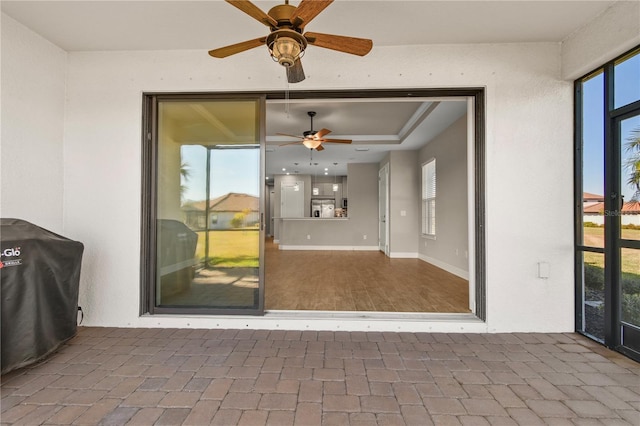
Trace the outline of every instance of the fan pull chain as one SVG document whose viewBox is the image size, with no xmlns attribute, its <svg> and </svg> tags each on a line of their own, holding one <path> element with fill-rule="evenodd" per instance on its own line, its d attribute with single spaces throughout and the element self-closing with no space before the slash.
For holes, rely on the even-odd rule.
<svg viewBox="0 0 640 426">
<path fill-rule="evenodd" d="M 288 120 L 290 117 L 290 109 L 289 86 L 290 88 L 289 84 L 288 79 L 286 83 L 285 94 L 285 112 Z"/>
</svg>

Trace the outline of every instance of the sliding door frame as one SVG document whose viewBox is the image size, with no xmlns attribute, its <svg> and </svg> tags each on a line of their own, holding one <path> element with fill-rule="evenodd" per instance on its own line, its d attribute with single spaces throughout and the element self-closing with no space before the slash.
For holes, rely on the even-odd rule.
<svg viewBox="0 0 640 426">
<path fill-rule="evenodd" d="M 140 314 L 189 314 L 198 313 L 231 315 L 232 314 L 245 314 L 262 315 L 264 311 L 264 298 L 260 297 L 260 310 L 253 312 L 226 310 L 197 311 L 175 308 L 161 310 L 154 306 L 155 267 L 156 229 L 155 203 L 157 199 L 157 190 L 154 185 L 157 180 L 157 154 L 154 150 L 154 142 L 157 137 L 157 101 L 164 99 L 184 99 L 205 100 L 226 99 L 233 100 L 262 97 L 260 116 L 261 167 L 262 181 L 264 183 L 265 161 L 265 100 L 305 99 L 402 98 L 471 98 L 474 106 L 474 160 L 474 188 L 467 188 L 474 191 L 475 210 L 474 221 L 474 244 L 475 314 L 481 321 L 486 321 L 486 285 L 485 182 L 486 178 L 485 155 L 485 129 L 486 111 L 485 88 L 481 87 L 446 89 L 401 89 L 289 91 L 188 93 L 143 93 L 142 162 L 142 188 L 141 259 Z M 264 294 L 264 273 L 263 269 L 264 241 L 261 241 L 260 295 Z M 265 199 L 264 188 L 262 184 L 260 194 L 261 226 L 264 229 Z"/>
<path fill-rule="evenodd" d="M 141 259 L 140 315 L 169 314 L 187 315 L 191 314 L 220 315 L 264 315 L 264 277 L 265 189 L 263 183 L 265 179 L 265 138 L 266 96 L 260 93 L 143 93 L 142 140 L 141 243 L 140 261 Z M 170 307 L 159 307 L 155 304 L 157 273 L 156 262 L 157 244 L 158 156 L 158 106 L 160 102 L 167 101 L 182 102 L 180 101 L 256 101 L 258 105 L 258 112 L 256 116 L 256 127 L 258 131 L 258 141 L 260 146 L 259 179 L 259 267 L 258 302 L 256 308 Z"/>
</svg>

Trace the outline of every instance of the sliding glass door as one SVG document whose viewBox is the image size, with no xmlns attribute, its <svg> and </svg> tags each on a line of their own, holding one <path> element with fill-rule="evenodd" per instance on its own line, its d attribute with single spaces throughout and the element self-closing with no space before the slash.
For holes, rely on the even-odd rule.
<svg viewBox="0 0 640 426">
<path fill-rule="evenodd" d="M 576 82 L 576 291 L 576 330 L 636 359 L 640 359 L 640 47 L 611 62 Z"/>
<path fill-rule="evenodd" d="M 263 306 L 262 263 L 263 244 L 262 171 L 262 125 L 261 114 L 263 100 L 259 98 L 242 99 L 194 98 L 167 95 L 149 98 L 151 159 L 155 169 L 150 184 L 153 188 L 150 215 L 150 263 L 147 270 L 148 292 L 146 296 L 149 313 L 262 313 Z"/>
<path fill-rule="evenodd" d="M 617 240 L 616 249 L 619 253 L 620 262 L 616 265 L 618 285 L 614 296 L 619 314 L 618 325 L 620 334 L 619 338 L 621 346 L 640 355 L 640 178 L 640 111 L 634 110 L 613 119 L 613 129 L 614 140 L 619 147 L 621 169 L 620 182 L 621 193 L 623 197 L 619 219 L 616 223 L 617 231 Z"/>
</svg>

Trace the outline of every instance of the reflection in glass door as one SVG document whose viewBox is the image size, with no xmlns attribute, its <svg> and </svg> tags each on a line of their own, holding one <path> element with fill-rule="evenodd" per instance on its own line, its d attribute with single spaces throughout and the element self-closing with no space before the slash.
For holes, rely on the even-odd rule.
<svg viewBox="0 0 640 426">
<path fill-rule="evenodd" d="M 618 223 L 619 227 L 619 250 L 620 254 L 617 298 L 618 302 L 620 341 L 621 346 L 640 353 L 640 113 L 634 112 L 615 119 L 614 130 L 615 138 L 620 148 L 620 162 L 622 169 L 620 183 L 621 193 L 623 197 Z"/>
<path fill-rule="evenodd" d="M 149 300 L 153 303 L 149 310 L 154 313 L 170 313 L 230 311 L 245 313 L 262 313 L 261 258 L 262 248 L 261 167 L 259 100 L 191 100 L 166 98 L 156 103 L 157 119 L 155 145 L 157 158 L 155 217 L 155 266 L 151 274 L 155 277 Z"/>
</svg>

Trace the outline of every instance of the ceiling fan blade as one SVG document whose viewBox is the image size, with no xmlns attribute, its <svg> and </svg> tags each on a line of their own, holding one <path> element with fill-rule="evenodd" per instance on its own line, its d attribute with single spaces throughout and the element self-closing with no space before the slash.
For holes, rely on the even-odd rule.
<svg viewBox="0 0 640 426">
<path fill-rule="evenodd" d="M 316 46 L 356 55 L 365 56 L 372 48 L 373 44 L 372 40 L 359 38 L 319 33 L 308 32 L 304 34 L 309 44 Z"/>
<path fill-rule="evenodd" d="M 304 137 L 300 136 L 287 134 L 281 133 L 277 133 L 275 134 L 281 136 L 285 136 L 301 139 L 305 139 Z"/>
<path fill-rule="evenodd" d="M 230 4 L 234 6 L 247 14 L 265 25 L 271 27 L 277 27 L 277 21 L 252 3 L 248 0 L 225 0 Z"/>
<path fill-rule="evenodd" d="M 287 77 L 288 83 L 297 83 L 303 81 L 305 77 L 304 71 L 299 57 L 295 61 L 293 66 L 286 68 Z"/>
<path fill-rule="evenodd" d="M 219 58 L 223 58 L 263 45 L 266 41 L 266 37 L 262 37 L 256 39 L 250 40 L 216 49 L 211 50 L 207 53 L 213 57 Z"/>
<path fill-rule="evenodd" d="M 324 128 L 314 134 L 313 137 L 315 139 L 320 139 L 325 135 L 331 133 L 331 130 Z"/>
<path fill-rule="evenodd" d="M 306 25 L 328 6 L 334 1 L 332 0 L 302 0 L 294 12 L 290 19 L 294 26 L 301 29 Z"/>
<path fill-rule="evenodd" d="M 324 142 L 331 143 L 342 143 L 351 144 L 352 142 L 352 140 L 340 139 L 321 139 L 322 143 L 326 143 Z"/>
<path fill-rule="evenodd" d="M 321 145 L 317 145 L 319 146 L 315 148 L 317 150 L 315 151 L 320 151 L 324 150 L 324 147 Z"/>
<path fill-rule="evenodd" d="M 296 142 L 292 142 L 281 144 L 277 145 L 279 146 L 285 146 L 297 144 L 301 144 L 303 142 L 301 141 L 294 141 Z"/>
</svg>

